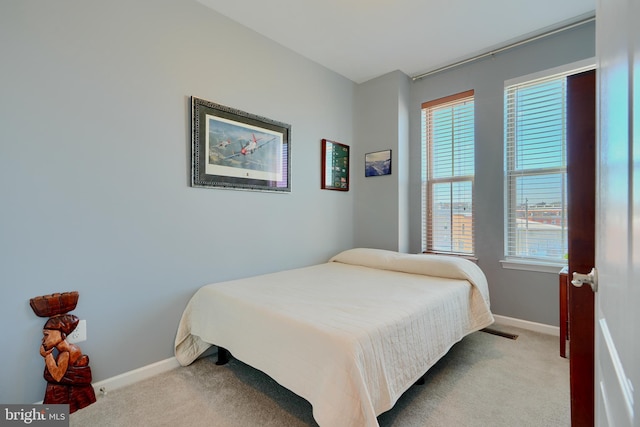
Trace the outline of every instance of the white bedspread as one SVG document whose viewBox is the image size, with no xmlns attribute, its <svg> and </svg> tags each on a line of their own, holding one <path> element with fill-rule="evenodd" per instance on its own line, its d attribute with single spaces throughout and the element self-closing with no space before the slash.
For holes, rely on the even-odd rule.
<svg viewBox="0 0 640 427">
<path fill-rule="evenodd" d="M 325 264 L 204 286 L 196 292 L 184 311 L 175 340 L 175 355 L 182 365 L 189 365 L 212 344 L 226 348 L 238 359 L 266 373 L 282 385 L 312 403 L 314 418 L 322 427 L 378 426 L 376 416 L 392 408 L 397 399 L 455 344 L 465 336 L 492 323 L 487 284 L 483 273 L 475 264 L 461 259 L 428 255 L 411 255 L 367 249 L 355 249 L 341 253 Z"/>
</svg>

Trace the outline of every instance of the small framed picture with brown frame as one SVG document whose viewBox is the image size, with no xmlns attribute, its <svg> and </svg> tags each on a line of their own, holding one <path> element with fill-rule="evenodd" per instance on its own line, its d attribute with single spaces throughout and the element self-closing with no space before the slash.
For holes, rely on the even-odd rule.
<svg viewBox="0 0 640 427">
<path fill-rule="evenodd" d="M 344 191 L 349 191 L 349 146 L 338 142 L 322 139 L 321 150 L 321 189 Z"/>
</svg>

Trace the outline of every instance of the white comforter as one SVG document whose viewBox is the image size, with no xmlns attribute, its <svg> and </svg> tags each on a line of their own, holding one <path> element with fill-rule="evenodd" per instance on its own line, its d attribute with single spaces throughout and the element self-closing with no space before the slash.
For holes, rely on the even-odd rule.
<svg viewBox="0 0 640 427">
<path fill-rule="evenodd" d="M 312 404 L 314 417 L 322 427 L 377 426 L 377 415 L 392 408 L 397 399 L 456 343 L 466 335 L 493 323 L 485 275 L 474 263 L 459 258 L 428 255 L 410 255 L 371 249 L 353 249 L 337 255 L 325 264 L 204 286 L 196 292 L 184 311 L 175 340 L 175 355 L 182 365 L 189 365 L 212 344 L 227 348 L 235 357 L 266 373 L 287 388 L 308 400 Z"/>
</svg>

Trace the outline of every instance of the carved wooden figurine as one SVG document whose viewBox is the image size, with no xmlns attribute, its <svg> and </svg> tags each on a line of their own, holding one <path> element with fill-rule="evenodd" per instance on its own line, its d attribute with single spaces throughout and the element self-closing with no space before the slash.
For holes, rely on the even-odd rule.
<svg viewBox="0 0 640 427">
<path fill-rule="evenodd" d="M 70 414 L 97 401 L 91 384 L 92 378 L 88 355 L 82 354 L 80 347 L 67 341 L 66 337 L 77 327 L 79 320 L 77 316 L 67 313 L 76 307 L 79 292 L 72 292 L 60 293 L 31 298 L 30 304 L 35 314 L 41 317 L 49 317 L 43 328 L 43 335 L 40 353 L 45 361 L 44 377 L 47 382 L 44 404 L 70 404 Z"/>
</svg>

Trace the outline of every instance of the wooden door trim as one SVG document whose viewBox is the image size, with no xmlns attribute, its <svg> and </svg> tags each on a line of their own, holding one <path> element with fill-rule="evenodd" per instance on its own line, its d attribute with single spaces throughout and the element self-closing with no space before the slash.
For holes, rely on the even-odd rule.
<svg viewBox="0 0 640 427">
<path fill-rule="evenodd" d="M 596 142 L 596 70 L 591 70 L 567 77 L 567 135 L 568 217 L 569 281 L 573 272 L 587 273 L 595 266 Z M 571 418 L 573 426 L 589 427 L 594 425 L 594 383 L 595 379 L 594 360 L 594 294 L 589 286 L 577 287 L 569 286 L 569 323 L 571 330 L 569 349 L 570 364 Z"/>
</svg>

